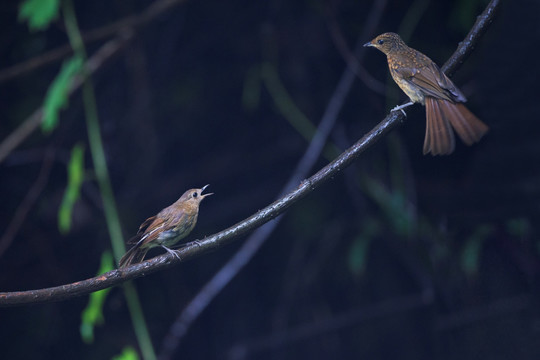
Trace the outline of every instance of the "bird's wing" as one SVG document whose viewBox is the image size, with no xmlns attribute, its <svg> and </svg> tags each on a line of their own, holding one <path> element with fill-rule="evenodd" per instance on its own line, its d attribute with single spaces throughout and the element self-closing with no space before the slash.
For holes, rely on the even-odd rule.
<svg viewBox="0 0 540 360">
<path fill-rule="evenodd" d="M 155 222 L 156 218 L 156 216 L 152 216 L 145 220 L 140 226 L 137 233 L 139 234 L 143 234 L 147 228 L 149 228 Z"/>
<path fill-rule="evenodd" d="M 400 67 L 394 70 L 399 74 L 402 75 L 404 79 L 414 86 L 418 87 L 425 95 L 454 102 L 465 102 L 466 98 L 447 76 L 440 70 L 436 64 L 431 61 L 430 63 L 419 67 Z"/>
<path fill-rule="evenodd" d="M 155 217 L 156 216 L 152 216 L 144 221 L 140 226 L 138 230 L 136 235 L 131 238 L 127 241 L 127 244 L 138 244 L 144 235 L 145 229 L 154 221 Z"/>
<path fill-rule="evenodd" d="M 183 233 L 186 228 L 190 227 L 191 223 L 190 217 L 190 213 L 189 209 L 181 208 L 177 207 L 170 212 L 167 217 L 169 226 L 167 226 L 171 228 L 175 227 L 178 232 Z"/>
<path fill-rule="evenodd" d="M 174 227 L 178 224 L 184 221 L 184 219 L 187 215 L 183 209 L 179 209 L 171 206 L 164 209 L 160 212 L 146 229 L 143 234 L 143 238 L 145 238 L 145 243 L 153 240 L 157 238 L 161 232 L 170 229 Z"/>
<path fill-rule="evenodd" d="M 140 226 L 136 235 L 130 239 L 127 243 L 130 244 L 136 244 L 147 239 L 158 230 L 163 224 L 163 220 L 156 216 L 152 216 L 144 221 Z"/>
</svg>

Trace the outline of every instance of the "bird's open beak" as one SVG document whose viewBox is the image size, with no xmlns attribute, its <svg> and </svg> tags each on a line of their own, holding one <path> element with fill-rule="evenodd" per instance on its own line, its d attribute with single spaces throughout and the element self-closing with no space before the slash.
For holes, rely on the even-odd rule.
<svg viewBox="0 0 540 360">
<path fill-rule="evenodd" d="M 203 198 L 207 196 L 213 195 L 213 193 L 210 193 L 202 195 L 202 192 L 210 185 L 208 184 L 206 185 L 205 186 L 201 188 L 201 194 L 202 198 Z"/>
<path fill-rule="evenodd" d="M 371 47 L 374 45 L 370 42 L 368 42 L 364 44 L 363 47 Z"/>
</svg>

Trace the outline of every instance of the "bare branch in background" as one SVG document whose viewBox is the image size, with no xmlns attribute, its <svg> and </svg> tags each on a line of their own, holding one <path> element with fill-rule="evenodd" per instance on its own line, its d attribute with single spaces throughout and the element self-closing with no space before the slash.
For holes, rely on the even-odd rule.
<svg viewBox="0 0 540 360">
<path fill-rule="evenodd" d="M 168 9 L 174 5 L 179 5 L 186 0 L 161 0 L 148 7 L 144 12 L 139 15 L 130 17 L 119 21 L 94 31 L 87 33 L 88 38 L 93 39 L 98 39 L 117 32 L 117 36 L 103 45 L 95 54 L 88 59 L 86 73 L 89 76 L 101 69 L 101 67 L 118 54 L 133 37 L 137 28 L 147 24 Z M 0 144 L 0 163 L 18 146 L 37 129 L 42 120 L 42 107 L 39 107 L 15 130 L 6 138 Z M 36 59 L 31 60 L 31 64 L 25 65 L 25 71 L 30 70 L 47 62 L 53 61 L 63 57 L 70 53 L 71 49 L 68 50 L 61 48 L 53 51 L 42 56 L 42 60 Z M 69 93 L 70 95 L 74 92 L 79 89 L 82 83 L 82 79 L 80 78 L 72 82 Z M 16 70 L 12 69 L 11 73 L 20 75 L 23 69 Z"/>
</svg>

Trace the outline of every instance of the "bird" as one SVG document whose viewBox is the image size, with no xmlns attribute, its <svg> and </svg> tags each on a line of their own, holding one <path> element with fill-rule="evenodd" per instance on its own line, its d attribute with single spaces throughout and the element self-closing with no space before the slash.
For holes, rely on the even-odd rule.
<svg viewBox="0 0 540 360">
<path fill-rule="evenodd" d="M 128 244 L 134 244 L 132 248 L 120 259 L 119 266 L 121 268 L 143 261 L 146 254 L 151 248 L 157 247 L 161 247 L 176 257 L 179 257 L 177 253 L 170 248 L 188 235 L 196 225 L 200 204 L 204 198 L 214 193 L 201 194 L 209 185 L 200 188 L 196 188 L 185 191 L 183 195 L 173 204 L 161 210 L 158 214 L 147 219 L 140 226 L 137 234 L 128 241 Z"/>
<path fill-rule="evenodd" d="M 426 131 L 422 154 L 443 155 L 451 154 L 455 148 L 455 139 L 452 127 L 464 143 L 469 146 L 479 141 L 490 128 L 479 119 L 462 104 L 467 101 L 464 95 L 430 58 L 418 51 L 406 45 L 399 35 L 395 33 L 388 32 L 380 35 L 363 45 L 367 47 L 373 47 L 386 54 L 390 72 L 393 79 L 409 98 L 410 102 L 393 108 L 392 111 L 400 110 L 406 115 L 402 109 L 418 102 L 426 107 Z"/>
</svg>

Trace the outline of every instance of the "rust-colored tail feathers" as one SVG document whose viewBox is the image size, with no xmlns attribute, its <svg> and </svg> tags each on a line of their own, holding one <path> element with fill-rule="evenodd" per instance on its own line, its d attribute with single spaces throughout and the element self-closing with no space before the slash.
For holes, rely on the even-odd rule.
<svg viewBox="0 0 540 360">
<path fill-rule="evenodd" d="M 137 242 L 131 249 L 127 251 L 121 259 L 120 258 L 119 267 L 122 268 L 128 266 L 134 263 L 138 263 L 142 261 L 144 258 L 149 249 L 150 248 L 141 248 L 142 242 Z"/>
<path fill-rule="evenodd" d="M 455 146 L 455 141 L 452 127 L 464 143 L 468 145 L 478 142 L 481 138 L 488 130 L 488 126 L 471 113 L 462 103 L 453 103 L 449 101 L 426 96 L 425 98 L 427 125 L 423 151 L 424 155 L 431 152 L 434 155 L 443 155 L 453 153 Z"/>
</svg>

